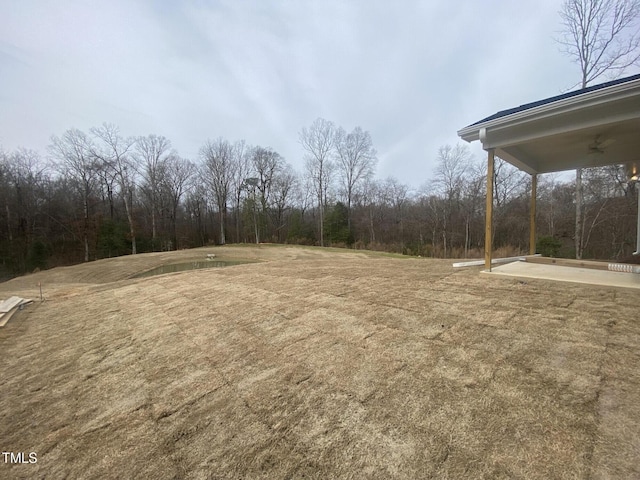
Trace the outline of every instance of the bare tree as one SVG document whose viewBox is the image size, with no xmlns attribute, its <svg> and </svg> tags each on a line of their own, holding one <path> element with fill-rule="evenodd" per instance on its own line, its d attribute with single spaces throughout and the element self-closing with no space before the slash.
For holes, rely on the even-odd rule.
<svg viewBox="0 0 640 480">
<path fill-rule="evenodd" d="M 235 166 L 232 184 L 233 202 L 232 208 L 234 209 L 235 216 L 236 242 L 240 242 L 241 236 L 240 232 L 241 206 L 242 199 L 247 190 L 246 185 L 246 181 L 251 175 L 250 171 L 251 153 L 253 149 L 246 144 L 244 140 L 240 140 L 235 143 L 233 147 L 233 153 L 235 160 Z"/>
<path fill-rule="evenodd" d="M 310 178 L 306 175 L 298 177 L 292 187 L 292 195 L 293 203 L 296 205 L 300 212 L 300 218 L 303 219 L 309 208 L 313 205 L 314 199 L 313 187 Z"/>
<path fill-rule="evenodd" d="M 465 258 L 469 258 L 469 252 L 471 244 L 472 229 L 471 226 L 474 219 L 481 218 L 484 212 L 484 206 L 483 201 L 485 197 L 486 185 L 486 166 L 485 162 L 476 162 L 472 161 L 465 172 L 465 182 L 463 186 L 463 195 L 462 206 L 464 210 L 465 231 L 464 254 Z"/>
<path fill-rule="evenodd" d="M 404 184 L 400 183 L 395 177 L 388 177 L 384 182 L 383 187 L 385 190 L 394 212 L 394 223 L 399 227 L 399 238 L 401 246 L 403 249 L 405 240 L 404 235 L 404 212 L 408 194 L 408 187 Z"/>
<path fill-rule="evenodd" d="M 440 195 L 443 200 L 440 204 L 441 210 L 436 216 L 441 220 L 442 230 L 442 237 L 444 252 L 444 256 L 447 257 L 448 248 L 451 243 L 452 229 L 455 215 L 460 209 L 461 205 L 465 173 L 471 162 L 470 154 L 467 146 L 459 144 L 454 146 L 446 145 L 439 148 L 437 159 L 436 175 L 433 181 L 434 190 Z"/>
<path fill-rule="evenodd" d="M 333 162 L 334 150 L 336 138 L 336 128 L 333 123 L 321 118 L 317 118 L 309 128 L 304 127 L 299 134 L 299 140 L 308 155 L 305 163 L 307 174 L 313 186 L 317 199 L 319 211 L 319 227 L 320 245 L 324 247 L 324 212 L 326 208 L 328 191 L 331 181 L 334 166 Z"/>
<path fill-rule="evenodd" d="M 583 237 L 581 241 L 584 251 L 588 248 L 594 232 L 598 226 L 607 224 L 625 213 L 620 207 L 615 200 L 626 196 L 629 188 L 623 166 L 617 165 L 610 165 L 602 167 L 591 168 L 585 171 L 585 197 L 584 220 Z M 620 227 L 616 225 L 617 221 L 609 224 L 607 229 L 611 234 Z"/>
<path fill-rule="evenodd" d="M 83 132 L 77 129 L 70 129 L 60 137 L 52 136 L 52 143 L 49 148 L 52 155 L 59 161 L 58 170 L 66 176 L 73 179 L 79 190 L 83 205 L 83 229 L 84 261 L 89 262 L 89 221 L 90 215 L 89 208 L 89 200 L 98 180 L 98 169 L 95 158 L 92 153 L 94 147 L 90 138 Z"/>
<path fill-rule="evenodd" d="M 161 188 L 166 191 L 170 200 L 171 210 L 170 218 L 171 222 L 171 233 L 172 247 L 177 250 L 178 246 L 177 237 L 177 213 L 181 198 L 185 193 L 188 188 L 190 180 L 195 172 L 195 165 L 191 162 L 176 155 L 170 155 L 163 163 L 163 174 L 161 178 Z"/>
<path fill-rule="evenodd" d="M 220 229 L 220 244 L 224 245 L 226 243 L 225 232 L 225 221 L 227 210 L 227 206 L 235 169 L 235 165 L 233 151 L 233 147 L 226 139 L 220 138 L 212 142 L 209 139 L 204 146 L 200 149 L 200 155 L 203 160 L 207 183 L 210 187 L 218 209 Z"/>
<path fill-rule="evenodd" d="M 258 146 L 253 151 L 251 162 L 252 170 L 259 180 L 257 188 L 260 193 L 263 211 L 265 211 L 268 203 L 274 179 L 279 171 L 283 168 L 284 162 L 283 158 L 276 152 L 269 148 L 265 148 Z"/>
<path fill-rule="evenodd" d="M 503 215 L 505 209 L 513 199 L 526 195 L 528 175 L 502 159 L 496 158 L 494 173 L 494 199 L 496 207 L 496 215 Z"/>
<path fill-rule="evenodd" d="M 11 262 L 16 262 L 23 272 L 29 264 L 27 257 L 36 240 L 38 218 L 41 214 L 44 197 L 48 166 L 41 159 L 36 151 L 24 148 L 20 148 L 7 156 L 2 155 L 2 173 L 8 191 L 2 192 L 5 197 L 5 206 L 9 244 L 12 255 Z"/>
<path fill-rule="evenodd" d="M 152 237 L 152 244 L 154 249 L 156 248 L 157 238 L 157 218 L 159 207 L 160 195 L 160 191 L 163 180 L 162 176 L 165 171 L 165 165 L 170 155 L 176 155 L 176 153 L 171 151 L 171 142 L 163 136 L 158 136 L 151 134 L 145 137 L 137 137 L 133 156 L 137 163 L 144 182 L 142 189 L 149 202 L 149 208 L 151 215 Z"/>
<path fill-rule="evenodd" d="M 107 164 L 96 159 L 95 163 L 97 176 L 99 180 L 99 189 L 103 203 L 108 204 L 108 211 L 110 220 L 113 220 L 115 216 L 115 194 L 117 187 L 116 175 L 112 168 Z"/>
<path fill-rule="evenodd" d="M 590 83 L 606 73 L 616 76 L 623 74 L 626 69 L 640 60 L 640 32 L 636 25 L 640 17 L 640 0 L 565 0 L 559 13 L 563 27 L 562 38 L 558 40 L 563 47 L 563 51 L 579 65 L 581 72 L 581 87 L 585 88 Z"/>
<path fill-rule="evenodd" d="M 275 228 L 278 241 L 284 241 L 282 231 L 285 226 L 285 211 L 290 208 L 291 198 L 297 182 L 296 174 L 292 167 L 285 163 L 273 180 L 272 191 L 274 212 Z"/>
<path fill-rule="evenodd" d="M 370 243 L 376 243 L 376 227 L 379 222 L 381 216 L 380 209 L 381 200 L 383 197 L 383 189 L 381 181 L 371 178 L 367 178 L 363 187 L 360 199 L 366 211 L 366 221 L 368 229 Z"/>
<path fill-rule="evenodd" d="M 100 141 L 101 145 L 93 149 L 92 154 L 111 170 L 120 188 L 120 192 L 123 198 L 130 231 L 132 250 L 132 254 L 137 254 L 133 206 L 136 181 L 136 171 L 135 167 L 131 161 L 130 154 L 136 139 L 122 137 L 117 126 L 105 123 L 100 128 L 91 128 L 91 133 Z"/>
<path fill-rule="evenodd" d="M 424 209 L 423 220 L 425 225 L 429 230 L 431 234 L 431 244 L 433 248 L 431 252 L 432 256 L 436 255 L 435 247 L 437 246 L 438 232 L 439 226 L 442 221 L 442 215 L 443 209 L 441 205 L 442 200 L 436 195 L 430 193 L 428 185 L 424 185 L 421 189 L 420 194 L 420 206 Z"/>
<path fill-rule="evenodd" d="M 187 193 L 185 201 L 185 208 L 187 215 L 192 227 L 195 228 L 197 241 L 199 245 L 203 246 L 207 244 L 209 236 L 208 236 L 206 219 L 208 207 L 208 196 L 205 187 L 202 182 L 194 182 L 191 189 Z M 194 175 L 205 178 L 207 173 L 204 167 L 195 167 L 194 171 Z"/>
<path fill-rule="evenodd" d="M 4 208 L 3 209 L 6 214 L 6 234 L 10 247 L 13 243 L 13 237 L 11 221 L 11 210 L 9 197 L 10 171 L 10 166 L 8 156 L 4 151 L 0 144 L 0 197 Z"/>
<path fill-rule="evenodd" d="M 579 65 L 581 73 L 581 87 L 583 88 L 606 73 L 618 76 L 624 73 L 625 69 L 640 62 L 640 30 L 636 27 L 640 16 L 640 0 L 565 0 L 559 13 L 563 27 L 562 38 L 558 40 L 564 51 Z M 582 169 L 576 169 L 576 203 L 575 242 L 576 258 L 581 260 L 583 252 L 584 194 L 582 176 Z"/>
<path fill-rule="evenodd" d="M 352 132 L 348 134 L 341 128 L 337 129 L 336 136 L 337 163 L 342 176 L 342 180 L 348 215 L 347 221 L 349 231 L 351 231 L 351 212 L 353 199 L 356 187 L 373 175 L 377 161 L 376 154 L 369 132 L 363 131 L 360 127 L 356 127 Z"/>
<path fill-rule="evenodd" d="M 496 248 L 499 244 L 518 246 L 517 239 L 523 239 L 522 233 L 528 229 L 527 215 L 530 186 L 530 176 L 502 159 L 496 158 L 494 170 L 494 179 L 493 184 L 495 205 L 494 210 L 494 217 L 500 221 L 494 222 L 492 239 Z"/>
</svg>

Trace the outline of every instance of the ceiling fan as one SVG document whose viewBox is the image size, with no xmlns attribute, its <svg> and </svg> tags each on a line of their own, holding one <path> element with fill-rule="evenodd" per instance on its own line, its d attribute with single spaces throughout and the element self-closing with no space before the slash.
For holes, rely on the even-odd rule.
<svg viewBox="0 0 640 480">
<path fill-rule="evenodd" d="M 615 138 L 610 138 L 604 139 L 601 135 L 597 135 L 592 143 L 589 144 L 588 149 L 588 154 L 605 154 L 605 149 L 615 142 Z"/>
</svg>

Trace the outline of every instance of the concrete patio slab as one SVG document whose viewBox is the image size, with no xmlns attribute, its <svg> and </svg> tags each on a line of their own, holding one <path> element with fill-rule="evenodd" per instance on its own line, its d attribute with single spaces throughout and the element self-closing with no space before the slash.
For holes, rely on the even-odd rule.
<svg viewBox="0 0 640 480">
<path fill-rule="evenodd" d="M 542 279 L 546 280 L 625 288 L 640 289 L 640 275 L 632 273 L 615 272 L 586 268 L 572 267 L 556 265 L 549 265 L 518 261 L 492 268 L 492 272 L 482 271 L 483 274 L 509 277 Z"/>
</svg>

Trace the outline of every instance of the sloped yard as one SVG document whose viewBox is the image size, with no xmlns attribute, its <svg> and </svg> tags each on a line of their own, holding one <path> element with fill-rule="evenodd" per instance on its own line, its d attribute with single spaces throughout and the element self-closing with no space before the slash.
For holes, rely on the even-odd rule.
<svg viewBox="0 0 640 480">
<path fill-rule="evenodd" d="M 0 464 L 0 478 L 482 478 L 640 478 L 640 373 L 640 325 L 637 292 L 541 281 L 526 282 L 481 276 L 478 269 L 453 270 L 451 262 L 309 248 L 273 246 L 234 246 L 112 259 L 30 275 L 0 285 L 0 298 L 16 295 L 39 299 L 38 282 L 42 282 L 46 300 L 25 308 L 0 330 L 0 449 L 10 452 L 37 452 L 37 464 Z M 218 258 L 260 260 L 263 262 L 134 279 L 130 276 L 164 263 L 200 259 L 212 251 Z"/>
</svg>

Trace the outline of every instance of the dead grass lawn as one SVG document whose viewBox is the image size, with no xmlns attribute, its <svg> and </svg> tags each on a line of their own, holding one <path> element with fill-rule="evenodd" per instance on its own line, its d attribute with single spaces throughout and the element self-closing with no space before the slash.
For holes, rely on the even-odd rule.
<svg viewBox="0 0 640 480">
<path fill-rule="evenodd" d="M 37 297 L 37 282 L 43 283 L 46 300 L 21 311 L 0 332 L 0 447 L 2 451 L 37 452 L 37 465 L 8 465 L 0 462 L 0 478 L 405 478 L 472 479 L 527 478 L 640 478 L 640 461 L 640 328 L 637 292 L 540 281 L 523 282 L 479 275 L 479 269 L 454 270 L 449 261 L 400 258 L 385 255 L 281 246 L 235 246 L 118 258 L 41 272 L 0 284 L 0 298 L 13 294 Z M 160 264 L 203 258 L 208 251 L 224 258 L 259 259 L 261 263 L 135 279 L 127 277 Z"/>
</svg>

